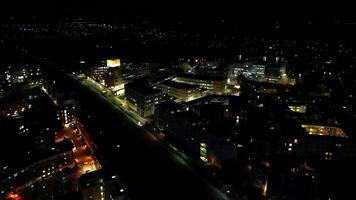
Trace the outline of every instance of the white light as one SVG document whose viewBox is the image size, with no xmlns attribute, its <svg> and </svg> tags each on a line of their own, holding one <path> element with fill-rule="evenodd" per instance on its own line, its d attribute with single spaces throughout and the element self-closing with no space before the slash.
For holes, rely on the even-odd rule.
<svg viewBox="0 0 356 200">
<path fill-rule="evenodd" d="M 120 192 L 124 192 L 124 189 L 120 189 Z"/>
</svg>

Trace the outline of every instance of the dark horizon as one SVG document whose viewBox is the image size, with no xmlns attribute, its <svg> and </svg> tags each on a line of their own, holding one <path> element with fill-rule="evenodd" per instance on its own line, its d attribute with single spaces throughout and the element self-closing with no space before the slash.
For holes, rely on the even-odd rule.
<svg viewBox="0 0 356 200">
<path fill-rule="evenodd" d="M 356 89 L 356 14 L 353 6 L 341 3 L 294 1 L 290 2 L 228 1 L 184 1 L 54 0 L 23 1 L 13 0 L 0 5 L 0 128 L 2 134 L 0 142 L 0 199 L 11 200 L 35 199 L 120 200 L 162 199 L 267 200 L 334 200 L 355 199 L 351 182 L 356 179 Z"/>
<path fill-rule="evenodd" d="M 221 1 L 217 2 L 203 1 L 165 1 L 161 0 L 147 1 L 136 0 L 123 2 L 114 0 L 92 0 L 88 1 L 80 0 L 58 0 L 52 1 L 42 0 L 32 1 L 17 0 L 8 2 L 2 2 L 0 9 L 2 16 L 54 16 L 59 17 L 64 16 L 111 17 L 120 16 L 120 15 L 133 17 L 138 16 L 155 17 L 157 18 L 167 16 L 169 17 L 206 18 L 224 17 L 239 20 L 263 20 L 267 19 L 278 20 L 292 20 L 309 19 L 316 20 L 333 19 L 337 18 L 354 20 L 356 16 L 352 9 L 351 4 L 341 3 L 336 5 L 329 2 L 318 2 L 298 1 L 286 2 L 276 1 L 272 2 L 258 1 Z"/>
</svg>

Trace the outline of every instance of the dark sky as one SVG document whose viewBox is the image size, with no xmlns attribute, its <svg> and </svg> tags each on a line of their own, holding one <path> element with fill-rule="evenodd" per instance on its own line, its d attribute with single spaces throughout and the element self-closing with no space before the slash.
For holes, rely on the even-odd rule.
<svg viewBox="0 0 356 200">
<path fill-rule="evenodd" d="M 128 15 L 132 16 L 141 15 L 147 15 L 157 17 L 171 17 L 206 18 L 218 16 L 225 16 L 239 20 L 279 19 L 286 20 L 295 20 L 307 18 L 326 19 L 337 17 L 338 18 L 355 18 L 354 6 L 340 1 L 329 3 L 328 1 L 302 0 L 287 0 L 281 1 L 267 0 L 263 1 L 249 0 L 242 1 L 240 0 L 229 1 L 225 0 L 204 0 L 194 0 L 128 0 L 124 1 L 120 0 L 25 0 L 2 0 L 0 7 L 0 15 L 7 16 L 45 15 L 65 16 L 69 15 L 106 16 Z"/>
</svg>

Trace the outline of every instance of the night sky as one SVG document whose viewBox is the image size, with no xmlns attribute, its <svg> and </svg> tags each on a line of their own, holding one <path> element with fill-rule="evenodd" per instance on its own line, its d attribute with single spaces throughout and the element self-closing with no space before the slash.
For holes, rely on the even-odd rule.
<svg viewBox="0 0 356 200">
<path fill-rule="evenodd" d="M 16 0 L 1 2 L 0 10 L 3 15 L 19 16 L 28 15 L 51 15 L 59 16 L 78 15 L 101 16 L 106 15 L 110 16 L 121 15 L 150 15 L 158 17 L 163 15 L 173 17 L 178 16 L 182 17 L 207 18 L 217 16 L 225 16 L 239 20 L 260 20 L 264 19 L 293 20 L 308 18 L 325 19 L 336 17 L 345 18 L 354 18 L 355 16 L 351 5 L 339 1 L 337 5 L 324 1 L 243 1 L 239 0 L 233 1 L 196 1 L 180 0 L 166 1 L 160 0 L 148 1 L 132 0 L 128 1 L 110 0 L 38 0 L 34 1 Z"/>
</svg>

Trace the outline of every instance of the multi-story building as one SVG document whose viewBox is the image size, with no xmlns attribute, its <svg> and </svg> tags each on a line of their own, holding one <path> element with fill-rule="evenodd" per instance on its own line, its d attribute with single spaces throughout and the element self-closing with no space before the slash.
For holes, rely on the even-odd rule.
<svg viewBox="0 0 356 200">
<path fill-rule="evenodd" d="M 123 82 L 122 77 L 121 71 L 120 67 L 111 67 L 107 69 L 107 73 L 105 73 L 104 78 L 104 85 L 107 87 L 113 87 L 119 85 Z"/>
<path fill-rule="evenodd" d="M 50 150 L 43 156 L 38 155 L 36 162 L 32 162 L 23 168 L 13 172 L 14 173 L 7 175 L 9 176 L 1 181 L 0 187 L 3 191 L 7 191 L 12 189 L 17 186 L 30 185 L 36 181 L 43 180 L 50 176 L 59 172 L 67 168 L 72 168 L 75 164 L 72 150 L 73 146 L 69 141 L 63 141 L 58 143 L 52 144 Z"/>
<path fill-rule="evenodd" d="M 76 121 L 76 115 L 78 108 L 78 104 L 76 100 L 74 98 L 74 93 L 70 91 L 63 91 L 63 88 L 60 88 L 56 86 L 56 82 L 54 81 L 45 81 L 42 90 L 47 93 L 52 100 L 54 104 L 58 106 L 57 114 L 57 118 L 61 123 L 64 127 L 64 125 L 68 125 L 71 123 L 75 123 Z"/>
<path fill-rule="evenodd" d="M 236 159 L 237 145 L 236 136 L 240 123 L 244 120 L 245 110 L 247 102 L 244 98 L 232 96 L 220 96 L 212 95 L 192 101 L 183 105 L 172 102 L 166 102 L 159 105 L 155 112 L 155 124 L 157 128 L 165 134 L 168 140 L 181 149 L 206 163 L 218 166 L 220 166 L 224 160 Z"/>
<path fill-rule="evenodd" d="M 85 200 L 109 200 L 110 198 L 109 188 L 108 187 L 104 180 L 103 174 L 103 170 L 98 170 L 93 172 L 92 172 L 82 175 L 80 179 L 80 188 L 82 195 L 82 199 Z"/>
<path fill-rule="evenodd" d="M 223 63 L 217 62 L 209 62 L 205 63 L 196 67 L 195 66 L 194 72 L 195 74 L 205 76 L 222 78 L 226 78 L 228 74 L 229 70 L 229 66 Z"/>
<path fill-rule="evenodd" d="M 126 193 L 126 189 L 124 185 L 118 180 L 116 175 L 112 175 L 106 171 L 101 169 L 88 173 L 81 176 L 79 182 L 79 189 L 81 192 L 83 200 L 129 200 L 128 196 Z"/>
<path fill-rule="evenodd" d="M 229 78 L 231 79 L 236 78 L 242 75 L 248 79 L 250 79 L 261 80 L 265 78 L 265 70 L 266 66 L 265 64 L 261 64 L 250 62 L 246 62 L 248 63 L 239 63 L 231 65 L 229 70 L 228 77 Z"/>
<path fill-rule="evenodd" d="M 297 82 L 296 81 L 295 79 L 288 76 L 286 72 L 286 63 L 280 63 L 277 65 L 258 64 L 253 62 L 248 62 L 244 63 L 239 63 L 230 65 L 229 68 L 228 78 L 230 81 L 235 79 L 239 77 L 243 77 L 248 80 L 253 81 L 267 83 L 272 83 L 284 85 L 293 85 Z"/>
<path fill-rule="evenodd" d="M 102 63 L 97 66 L 90 67 L 90 69 L 87 73 L 87 75 L 98 82 L 102 85 L 106 87 L 110 88 L 114 87 L 123 83 L 123 79 L 121 65 L 120 59 L 109 59 Z"/>
<path fill-rule="evenodd" d="M 58 120 L 60 121 L 62 125 L 66 125 L 71 123 L 75 123 L 76 121 L 76 116 L 75 118 L 76 112 L 76 108 L 77 104 L 75 100 L 73 99 L 67 99 L 60 102 L 57 117 L 58 115 Z"/>
<path fill-rule="evenodd" d="M 136 112 L 141 116 L 143 117 L 147 117 L 154 114 L 155 105 L 161 102 L 162 97 L 161 96 L 161 92 L 150 87 L 148 85 L 145 81 L 139 80 L 132 82 L 125 85 L 125 95 L 131 109 L 132 109 Z"/>
<path fill-rule="evenodd" d="M 189 74 L 182 74 L 172 79 L 173 81 L 186 84 L 193 85 L 197 86 L 204 89 L 209 90 L 213 93 L 216 94 L 222 94 L 224 93 L 225 83 L 225 78 L 217 77 L 206 76 Z"/>
<path fill-rule="evenodd" d="M 148 63 L 125 63 L 125 65 L 123 65 L 123 78 L 128 81 L 131 80 L 144 78 L 150 74 L 150 64 Z"/>
<path fill-rule="evenodd" d="M 159 89 L 164 93 L 168 95 L 176 98 L 180 101 L 182 101 L 184 102 L 192 100 L 197 97 L 200 96 L 200 91 L 198 87 L 197 86 L 181 83 L 176 82 L 172 81 L 165 81 L 161 83 L 156 87 Z"/>
</svg>

